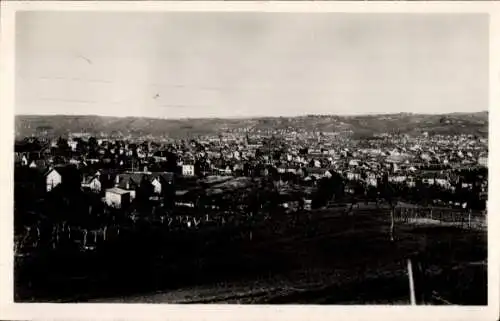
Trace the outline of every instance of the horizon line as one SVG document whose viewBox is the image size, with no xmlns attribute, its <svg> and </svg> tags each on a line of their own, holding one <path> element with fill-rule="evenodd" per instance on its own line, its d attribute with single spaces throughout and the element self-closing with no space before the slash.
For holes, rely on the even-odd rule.
<svg viewBox="0 0 500 321">
<path fill-rule="evenodd" d="M 130 116 L 87 114 L 15 114 L 14 117 L 90 117 L 113 118 L 127 119 L 126 118 L 150 119 L 161 120 L 200 120 L 207 119 L 222 120 L 226 119 L 231 120 L 239 120 L 262 119 L 269 118 L 273 119 L 278 118 L 290 118 L 313 117 L 355 117 L 378 116 L 405 115 L 426 116 L 453 115 L 462 114 L 460 115 L 472 114 L 489 113 L 489 110 L 484 110 L 480 111 L 460 112 L 427 113 L 409 112 L 401 112 L 397 113 L 393 112 L 383 113 L 370 113 L 348 114 L 324 114 L 320 113 L 304 114 L 293 115 L 273 116 L 269 115 L 241 116 L 225 116 L 209 117 L 211 116 L 203 117 L 179 117 L 169 118 L 158 116 Z"/>
</svg>

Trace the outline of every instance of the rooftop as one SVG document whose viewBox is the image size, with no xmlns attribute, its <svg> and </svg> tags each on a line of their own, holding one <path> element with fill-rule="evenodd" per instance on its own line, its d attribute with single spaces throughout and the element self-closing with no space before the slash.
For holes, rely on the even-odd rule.
<svg viewBox="0 0 500 321">
<path fill-rule="evenodd" d="M 110 188 L 106 190 L 106 193 L 111 193 L 123 195 L 123 194 L 127 194 L 130 192 L 123 189 L 115 187 L 112 188 Z"/>
</svg>

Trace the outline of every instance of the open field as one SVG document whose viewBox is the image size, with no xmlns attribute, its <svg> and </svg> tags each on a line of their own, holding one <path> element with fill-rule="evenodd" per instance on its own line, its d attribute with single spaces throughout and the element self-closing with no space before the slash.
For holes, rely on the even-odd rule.
<svg viewBox="0 0 500 321">
<path fill-rule="evenodd" d="M 54 301 L 56 296 L 61 301 L 183 303 L 257 303 L 364 304 L 407 304 L 409 295 L 406 268 L 407 257 L 425 266 L 426 276 L 424 284 L 452 304 L 486 304 L 487 247 L 486 232 L 460 229 L 448 226 L 396 225 L 396 242 L 389 241 L 389 211 L 365 206 L 354 211 L 353 215 L 347 216 L 342 209 L 329 209 L 299 214 L 293 219 L 287 214 L 276 215 L 269 221 L 265 221 L 251 227 L 252 235 L 250 240 L 248 227 L 234 227 L 222 230 L 204 230 L 175 235 L 151 234 L 149 239 L 140 244 L 132 242 L 122 252 L 114 251 L 99 256 L 72 260 L 68 257 L 55 259 L 38 265 L 43 281 L 35 280 L 37 292 L 27 290 L 25 280 L 18 283 L 23 290 L 16 294 L 19 301 L 39 300 Z M 427 298 L 426 304 L 440 303 Z M 81 280 L 75 280 L 78 273 Z"/>
</svg>

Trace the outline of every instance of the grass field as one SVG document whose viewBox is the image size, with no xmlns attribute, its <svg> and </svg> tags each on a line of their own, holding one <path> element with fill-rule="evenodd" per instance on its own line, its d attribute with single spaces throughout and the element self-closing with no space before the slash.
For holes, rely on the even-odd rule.
<svg viewBox="0 0 500 321">
<path fill-rule="evenodd" d="M 486 292 L 487 258 L 486 232 L 465 230 L 447 226 L 396 225 L 395 242 L 389 240 L 389 211 L 371 206 L 362 206 L 350 216 L 343 215 L 343 209 L 329 209 L 299 214 L 294 222 L 284 214 L 252 227 L 252 240 L 248 235 L 229 231 L 222 233 L 207 231 L 195 231 L 196 235 L 186 235 L 184 240 L 168 241 L 157 245 L 156 254 L 118 262 L 113 269 L 115 281 L 94 281 L 94 288 L 74 286 L 58 298 L 64 301 L 180 303 L 247 303 L 292 304 L 296 303 L 317 304 L 409 304 L 409 295 L 406 262 L 407 257 L 425 266 L 426 278 L 421 284 L 453 304 L 487 304 Z M 23 296 L 20 300 L 33 300 L 35 294 Z M 440 304 L 427 297 L 425 304 Z M 49 281 L 45 286 L 54 288 L 56 281 Z"/>
</svg>

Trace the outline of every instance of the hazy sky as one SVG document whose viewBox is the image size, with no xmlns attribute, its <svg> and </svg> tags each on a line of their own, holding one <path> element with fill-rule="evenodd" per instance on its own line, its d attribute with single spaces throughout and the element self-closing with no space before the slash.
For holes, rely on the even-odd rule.
<svg viewBox="0 0 500 321">
<path fill-rule="evenodd" d="M 486 15 L 401 14 L 281 13 L 131 13 L 21 12 L 17 14 L 16 61 L 16 114 L 88 114 L 176 118 L 181 117 L 221 117 L 312 114 L 345 114 L 407 112 L 434 113 L 488 110 L 488 19 Z"/>
</svg>

